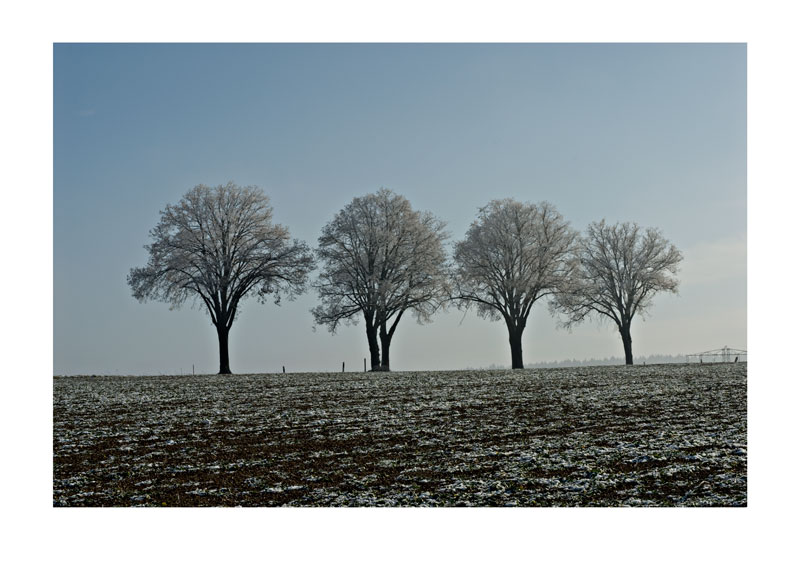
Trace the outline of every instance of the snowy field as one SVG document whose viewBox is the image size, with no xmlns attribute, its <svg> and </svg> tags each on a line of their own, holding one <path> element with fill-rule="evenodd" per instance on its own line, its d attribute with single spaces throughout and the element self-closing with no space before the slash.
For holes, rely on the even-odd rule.
<svg viewBox="0 0 800 571">
<path fill-rule="evenodd" d="M 747 502 L 746 363 L 488 371 L 236 375 L 227 376 L 55 378 L 53 388 L 53 505 L 58 506 L 744 506 Z"/>
</svg>

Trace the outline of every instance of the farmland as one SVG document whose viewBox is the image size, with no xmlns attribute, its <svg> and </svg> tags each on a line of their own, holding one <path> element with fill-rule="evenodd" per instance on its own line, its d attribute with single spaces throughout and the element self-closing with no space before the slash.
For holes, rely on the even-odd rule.
<svg viewBox="0 0 800 571">
<path fill-rule="evenodd" d="M 53 380 L 53 506 L 743 506 L 747 504 L 747 364 L 732 364 L 691 364 L 519 370 L 364 373 L 315 373 L 162 377 L 67 377 Z"/>
</svg>

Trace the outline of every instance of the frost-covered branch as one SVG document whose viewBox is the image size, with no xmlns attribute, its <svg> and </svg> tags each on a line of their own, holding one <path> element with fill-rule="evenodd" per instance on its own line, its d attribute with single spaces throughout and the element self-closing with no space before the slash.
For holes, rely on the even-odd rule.
<svg viewBox="0 0 800 571">
<path fill-rule="evenodd" d="M 149 255 L 147 266 L 131 269 L 127 279 L 134 297 L 140 301 L 155 300 L 168 302 L 175 308 L 191 297 L 200 297 L 220 335 L 221 373 L 230 372 L 227 357 L 227 334 L 236 316 L 239 303 L 251 294 L 264 303 L 271 294 L 277 304 L 283 294 L 292 299 L 304 291 L 308 273 L 313 269 L 314 264 L 310 249 L 305 243 L 290 239 L 288 229 L 272 222 L 272 209 L 267 196 L 257 187 L 241 187 L 230 183 L 212 188 L 200 184 L 186 193 L 176 205 L 168 205 L 161 213 L 161 219 L 150 233 L 152 242 L 145 247 Z"/>
<path fill-rule="evenodd" d="M 570 279 L 574 267 L 573 250 L 577 235 L 551 204 L 544 202 L 539 204 L 523 203 L 510 199 L 494 200 L 479 210 L 478 219 L 472 223 L 464 239 L 455 245 L 455 266 L 452 277 L 453 289 L 453 302 L 461 309 L 476 307 L 479 316 L 495 320 L 503 319 L 507 324 L 512 351 L 512 368 L 522 368 L 521 337 L 534 303 L 541 297 L 559 292 Z"/>
<path fill-rule="evenodd" d="M 683 255 L 655 228 L 642 229 L 635 223 L 608 225 L 603 221 L 590 224 L 584 237 L 580 240 L 578 252 L 578 268 L 569 284 L 551 303 L 551 310 L 565 314 L 564 326 L 570 327 L 595 314 L 603 318 L 608 318 L 616 324 L 622 337 L 627 363 L 632 364 L 632 340 L 630 334 L 630 325 L 635 315 L 646 312 L 655 294 L 662 291 L 677 293 L 679 283 L 676 276 Z"/>
<path fill-rule="evenodd" d="M 447 237 L 444 223 L 429 213 L 414 211 L 407 199 L 387 189 L 382 189 L 375 193 L 356 198 L 346 206 L 323 228 L 316 253 L 323 269 L 314 284 L 322 303 L 312 311 L 316 322 L 335 332 L 340 323 L 356 323 L 360 314 L 365 318 L 373 368 L 389 368 L 388 348 L 400 318 L 407 311 L 412 311 L 420 323 L 429 321 L 449 295 L 443 242 Z M 380 332 L 383 348 L 383 360 L 379 359 L 377 336 Z"/>
</svg>

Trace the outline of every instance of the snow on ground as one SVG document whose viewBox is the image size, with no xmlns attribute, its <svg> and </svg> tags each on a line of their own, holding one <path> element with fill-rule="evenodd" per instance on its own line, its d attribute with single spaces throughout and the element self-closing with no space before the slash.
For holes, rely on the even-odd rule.
<svg viewBox="0 0 800 571">
<path fill-rule="evenodd" d="M 543 370 L 233 375 L 227 376 L 54 378 L 53 501 L 55 506 L 730 506 L 747 504 L 746 363 L 733 364 L 594 367 Z"/>
</svg>

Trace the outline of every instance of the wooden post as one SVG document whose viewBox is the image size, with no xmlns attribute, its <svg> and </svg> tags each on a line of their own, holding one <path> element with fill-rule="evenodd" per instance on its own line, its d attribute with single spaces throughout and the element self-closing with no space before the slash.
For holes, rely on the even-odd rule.
<svg viewBox="0 0 800 571">
<path fill-rule="evenodd" d="M 345 370 L 345 362 L 343 362 L 342 365 L 342 371 L 344 374 Z"/>
<path fill-rule="evenodd" d="M 365 373 L 367 369 L 366 366 L 366 358 L 364 358 L 364 371 Z"/>
<path fill-rule="evenodd" d="M 285 370 L 285 366 L 286 365 L 282 366 L 283 373 L 287 372 Z"/>
<path fill-rule="evenodd" d="M 193 377 L 195 375 L 195 371 L 194 364 L 192 366 L 192 373 Z"/>
</svg>

